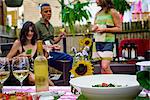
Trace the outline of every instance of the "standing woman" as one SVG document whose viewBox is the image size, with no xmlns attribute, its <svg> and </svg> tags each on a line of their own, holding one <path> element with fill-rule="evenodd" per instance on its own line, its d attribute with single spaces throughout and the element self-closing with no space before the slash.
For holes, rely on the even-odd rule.
<svg viewBox="0 0 150 100">
<path fill-rule="evenodd" d="M 97 5 L 101 7 L 101 10 L 97 12 L 95 17 L 94 24 L 92 28 L 93 33 L 94 31 L 94 36 L 96 44 L 96 49 L 97 53 L 101 60 L 100 63 L 101 63 L 100 65 L 102 66 L 101 71 L 102 74 L 111 74 L 113 73 L 110 67 L 110 64 L 113 57 L 113 42 L 115 42 L 115 37 L 114 32 L 121 32 L 122 30 L 122 23 L 118 12 L 116 11 L 112 2 L 112 0 L 96 0 Z"/>
<path fill-rule="evenodd" d="M 22 29 L 21 28 L 19 39 L 15 40 L 15 41 L 9 53 L 8 52 L 7 58 L 12 59 L 10 58 L 24 56 L 33 58 L 34 59 L 36 58 L 37 54 L 37 36 L 38 38 L 36 28 L 34 23 L 30 21 L 28 21 L 24 23 Z M 33 83 L 35 82 L 34 75 L 32 72 L 29 72 L 29 82 Z M 26 54 L 27 50 L 30 50 L 28 49 L 32 49 L 32 50 L 31 54 Z M 52 81 L 50 80 L 49 79 L 49 84 L 52 85 L 54 85 Z M 33 68 L 32 64 L 30 67 L 32 66 Z"/>
</svg>

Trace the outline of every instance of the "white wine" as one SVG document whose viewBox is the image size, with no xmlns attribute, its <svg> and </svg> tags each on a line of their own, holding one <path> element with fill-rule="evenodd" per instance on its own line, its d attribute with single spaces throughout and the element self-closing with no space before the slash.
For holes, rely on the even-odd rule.
<svg viewBox="0 0 150 100">
<path fill-rule="evenodd" d="M 28 76 L 29 70 L 16 70 L 12 72 L 14 73 L 13 74 L 16 78 L 17 79 L 21 82 Z"/>
<path fill-rule="evenodd" d="M 42 42 L 40 39 L 37 43 L 37 55 L 39 55 L 35 58 L 34 63 L 34 68 L 35 78 L 36 92 L 44 91 L 48 91 L 49 90 L 49 86 L 48 79 L 49 81 L 48 74 L 48 62 L 46 58 L 45 56 L 44 58 L 43 51 Z"/>
<path fill-rule="evenodd" d="M 8 71 L 4 71 L 6 72 L 0 72 L 0 82 L 3 83 L 9 76 L 10 72 Z"/>
</svg>

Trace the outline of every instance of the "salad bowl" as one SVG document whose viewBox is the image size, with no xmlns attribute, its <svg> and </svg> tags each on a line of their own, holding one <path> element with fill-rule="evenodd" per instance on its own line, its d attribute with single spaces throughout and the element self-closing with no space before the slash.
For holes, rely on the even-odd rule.
<svg viewBox="0 0 150 100">
<path fill-rule="evenodd" d="M 89 100 L 134 100 L 138 94 L 139 94 L 142 89 L 139 84 L 137 80 L 136 79 L 136 75 L 132 75 L 116 74 L 101 74 L 97 75 L 93 75 L 83 76 L 71 79 L 70 81 L 70 85 L 74 87 L 75 89 L 80 90 L 81 94 L 82 94 Z M 110 86 L 102 87 L 102 84 L 112 84 L 115 86 L 113 87 L 108 87 Z M 98 85 L 100 86 L 97 86 Z"/>
</svg>

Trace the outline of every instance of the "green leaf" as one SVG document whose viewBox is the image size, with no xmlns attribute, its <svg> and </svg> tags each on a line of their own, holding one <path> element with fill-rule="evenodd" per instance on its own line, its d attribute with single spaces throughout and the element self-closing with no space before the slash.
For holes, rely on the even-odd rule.
<svg viewBox="0 0 150 100">
<path fill-rule="evenodd" d="M 61 13 L 62 15 L 62 21 L 66 26 L 69 25 L 70 32 L 74 35 L 75 35 L 75 26 L 74 26 L 77 21 L 80 22 L 82 22 L 85 17 L 86 20 L 90 19 L 88 18 L 92 16 L 91 15 L 89 11 L 84 8 L 86 7 L 91 3 L 89 2 L 82 3 L 78 0 L 76 3 L 72 4 L 71 3 L 68 5 L 66 5 L 62 4 L 59 2 L 61 5 L 62 6 L 64 6 L 64 8 L 63 8 Z"/>
<path fill-rule="evenodd" d="M 137 96 L 135 100 L 149 100 L 149 97 L 141 97 Z"/>
<path fill-rule="evenodd" d="M 11 27 L 8 25 L 6 25 L 6 31 L 8 34 L 11 30 Z"/>
<path fill-rule="evenodd" d="M 28 49 L 26 52 L 26 54 L 31 54 L 32 53 L 32 49 Z"/>
<path fill-rule="evenodd" d="M 113 0 L 113 2 L 115 9 L 121 13 L 123 15 L 125 11 L 131 8 L 129 4 L 128 4 L 126 0 Z"/>
<path fill-rule="evenodd" d="M 54 96 L 54 100 L 58 100 L 60 97 L 61 96 Z"/>
<path fill-rule="evenodd" d="M 149 90 L 150 90 L 150 71 L 141 71 L 137 72 L 137 81 L 139 82 L 140 86 L 141 86 L 146 89 Z"/>
<path fill-rule="evenodd" d="M 79 100 L 88 100 L 87 97 L 82 94 L 76 99 Z"/>
<path fill-rule="evenodd" d="M 85 9 L 84 11 L 83 9 L 82 13 L 83 19 L 84 17 L 87 21 L 89 19 L 88 15 Z"/>
</svg>

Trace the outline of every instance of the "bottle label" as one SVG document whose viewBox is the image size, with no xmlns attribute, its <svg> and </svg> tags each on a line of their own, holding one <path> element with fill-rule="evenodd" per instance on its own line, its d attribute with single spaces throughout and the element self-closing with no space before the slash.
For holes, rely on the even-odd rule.
<svg viewBox="0 0 150 100">
<path fill-rule="evenodd" d="M 135 52 L 135 50 L 133 48 L 131 51 L 131 58 L 135 58 L 136 57 Z"/>
<path fill-rule="evenodd" d="M 46 79 L 46 78 L 42 76 L 37 76 L 36 80 L 37 82 L 38 87 L 39 86 L 43 86 L 46 82 L 45 83 Z"/>
<path fill-rule="evenodd" d="M 36 83 L 35 81 L 36 87 L 36 92 L 44 91 L 48 91 L 49 89 L 48 79 L 44 78 L 46 77 L 41 76 L 37 76 L 36 79 Z"/>
</svg>

